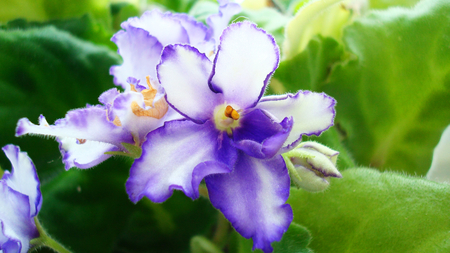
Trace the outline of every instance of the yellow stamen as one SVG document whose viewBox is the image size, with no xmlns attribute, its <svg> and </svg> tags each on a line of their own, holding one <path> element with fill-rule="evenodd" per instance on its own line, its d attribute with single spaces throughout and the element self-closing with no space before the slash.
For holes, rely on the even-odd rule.
<svg viewBox="0 0 450 253">
<path fill-rule="evenodd" d="M 240 117 L 239 113 L 233 108 L 229 105 L 225 108 L 225 109 L 224 113 L 226 117 L 231 118 L 234 120 L 238 120 Z"/>
<path fill-rule="evenodd" d="M 77 139 L 79 145 L 80 144 L 83 144 L 88 140 L 84 139 Z"/>
<path fill-rule="evenodd" d="M 119 120 L 118 116 L 116 116 L 113 122 L 114 125 L 118 126 L 122 126 L 120 119 Z"/>
<path fill-rule="evenodd" d="M 147 83 L 149 88 L 141 91 L 142 96 L 143 94 L 144 102 L 145 106 L 152 107 L 152 108 L 146 110 L 141 107 L 136 101 L 133 101 L 131 105 L 132 112 L 137 116 L 145 116 L 152 117 L 158 119 L 162 118 L 166 114 L 168 110 L 168 105 L 164 97 L 161 97 L 158 101 L 154 102 L 155 96 L 156 98 L 157 91 L 152 84 L 149 76 L 146 77 Z M 135 85 L 131 85 L 131 90 L 137 92 L 134 86 Z"/>
</svg>

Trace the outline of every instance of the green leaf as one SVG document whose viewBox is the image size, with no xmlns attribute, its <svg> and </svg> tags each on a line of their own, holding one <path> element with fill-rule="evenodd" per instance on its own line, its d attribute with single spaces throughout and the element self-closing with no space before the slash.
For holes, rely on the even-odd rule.
<svg viewBox="0 0 450 253">
<path fill-rule="evenodd" d="M 248 20 L 255 23 L 262 28 L 271 34 L 276 40 L 277 44 L 281 46 L 284 40 L 285 35 L 284 34 L 284 29 L 286 25 L 291 18 L 291 17 L 283 14 L 274 8 L 263 8 L 258 10 L 244 9 L 238 14 L 238 18 L 235 20 L 231 20 L 234 22 L 238 22 L 244 20 Z"/>
<path fill-rule="evenodd" d="M 124 2 L 118 2 L 120 3 L 111 4 L 111 12 L 113 19 L 113 28 L 115 31 L 121 29 L 121 23 L 127 20 L 129 17 L 140 16 L 140 11 L 138 7 L 138 3 L 133 4 Z"/>
<path fill-rule="evenodd" d="M 272 243 L 273 248 L 275 253 L 283 253 L 287 252 L 292 253 L 314 253 L 308 246 L 311 240 L 311 235 L 309 231 L 304 227 L 294 222 L 292 222 L 280 241 Z M 251 239 L 247 239 L 241 236 L 236 232 L 234 232 L 234 236 L 238 238 L 237 246 L 235 245 L 236 249 L 230 252 L 247 253 L 262 253 L 262 251 L 258 249 L 252 252 L 253 243 Z"/>
<path fill-rule="evenodd" d="M 273 243 L 274 252 L 277 253 L 289 252 L 292 253 L 314 253 L 308 246 L 311 240 L 311 235 L 309 231 L 304 227 L 294 222 L 292 222 L 285 234 L 283 236 L 280 242 Z"/>
<path fill-rule="evenodd" d="M 323 91 L 337 99 L 337 121 L 345 139 L 344 144 L 349 148 L 358 164 L 369 165 L 386 169 L 394 168 L 414 174 L 424 175 L 431 164 L 432 151 L 445 127 L 450 124 L 450 108 L 448 104 L 450 97 L 450 38 L 450 5 L 449 1 L 425 0 L 412 9 L 396 8 L 375 12 L 347 27 L 344 37 L 346 48 L 357 56 L 358 60 L 352 60 L 336 66 L 329 77 L 329 82 L 324 85 Z"/>
<path fill-rule="evenodd" d="M 331 179 L 331 185 L 327 191 L 319 193 L 312 193 L 292 188 L 289 201 L 294 211 L 294 221 L 307 227 L 311 232 L 313 239 L 309 247 L 316 252 L 412 252 L 450 252 L 450 244 L 449 234 L 450 228 L 450 185 L 437 183 L 420 178 L 407 176 L 390 172 L 381 173 L 371 169 L 351 169 L 343 172 L 343 179 Z"/>
<path fill-rule="evenodd" d="M 32 21 L 46 21 L 52 19 L 64 19 L 76 17 L 79 17 L 87 13 L 91 14 L 99 22 L 107 29 L 110 29 L 111 23 L 109 0 L 80 0 L 76 1 L 72 0 L 9 0 L 0 2 L 0 22 L 5 22 L 11 20 L 20 18 Z"/>
<path fill-rule="evenodd" d="M 386 9 L 390 7 L 397 6 L 408 7 L 412 7 L 420 1 L 418 0 L 369 0 L 368 2 L 370 10 L 371 9 Z"/>
<path fill-rule="evenodd" d="M 214 14 L 218 13 L 218 10 L 219 6 L 217 2 L 213 1 L 202 0 L 196 2 L 189 11 L 188 15 L 192 16 L 193 17 L 197 20 L 202 22 L 205 23 L 208 16 Z"/>
<path fill-rule="evenodd" d="M 21 146 L 22 150 L 27 151 L 36 165 L 41 181 L 46 182 L 62 171 L 60 159 L 61 155 L 56 141 L 27 136 L 19 138 L 14 137 L 17 121 L 24 116 L 36 123 L 40 114 L 45 115 L 49 123 L 63 117 L 68 110 L 86 106 L 86 103 L 93 104 L 98 104 L 98 96 L 108 89 L 114 87 L 109 71 L 110 66 L 119 63 L 119 58 L 115 53 L 104 47 L 95 46 L 94 44 L 82 41 L 67 33 L 58 30 L 53 27 L 45 27 L 43 28 L 31 28 L 27 30 L 0 30 L 0 117 L 2 121 L 0 127 L 1 137 L 0 146 L 11 143 Z M 10 164 L 5 156 L 0 156 L 0 163 L 3 168 L 10 168 Z"/>
<path fill-rule="evenodd" d="M 187 13 L 190 10 L 197 0 L 147 0 L 148 5 L 149 4 L 156 4 L 169 10 L 175 12 L 183 12 Z"/>
<path fill-rule="evenodd" d="M 104 27 L 97 22 L 90 14 L 86 14 L 81 17 L 59 20 L 55 20 L 43 22 L 29 22 L 24 19 L 17 19 L 9 22 L 2 26 L 1 25 L 1 29 L 10 30 L 38 28 L 53 26 L 60 30 L 68 32 L 77 37 L 81 39 L 90 41 L 94 43 L 107 46 L 116 51 L 117 46 L 110 40 L 113 34 L 110 32 L 106 31 Z"/>
<path fill-rule="evenodd" d="M 50 182 L 42 185 L 43 203 L 42 208 L 39 214 L 39 218 L 47 233 L 69 248 L 74 252 L 111 252 L 116 244 L 116 240 L 121 236 L 129 215 L 135 207 L 129 200 L 124 188 L 124 184 L 128 173 L 126 168 L 128 164 L 110 159 L 101 166 L 91 170 L 71 170 L 61 174 Z"/>
<path fill-rule="evenodd" d="M 203 198 L 193 201 L 189 198 L 179 191 L 175 191 L 173 195 L 168 200 L 161 204 L 151 203 L 147 200 L 141 200 L 136 206 L 135 210 L 131 213 L 127 219 L 127 226 L 122 230 L 122 234 L 118 241 L 114 252 L 149 252 L 153 253 L 165 252 L 170 253 L 189 252 L 191 237 L 198 235 L 207 236 L 215 222 L 217 213 L 208 200 Z"/>
<path fill-rule="evenodd" d="M 291 59 L 282 61 L 272 78 L 272 82 L 281 82 L 285 90 L 272 90 L 276 93 L 283 93 L 288 92 L 295 93 L 300 89 L 318 91 L 322 90 L 325 83 L 326 83 L 332 68 L 335 64 L 340 63 L 342 58 L 344 58 L 344 51 L 342 45 L 332 38 L 328 37 L 325 38 L 319 35 L 312 38 L 309 42 L 305 50 Z"/>
</svg>

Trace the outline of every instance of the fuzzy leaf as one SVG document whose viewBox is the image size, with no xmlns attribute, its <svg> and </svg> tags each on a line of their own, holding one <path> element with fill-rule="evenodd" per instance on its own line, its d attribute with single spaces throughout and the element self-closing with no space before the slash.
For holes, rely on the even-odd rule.
<svg viewBox="0 0 450 253">
<path fill-rule="evenodd" d="M 317 193 L 312 193 L 292 188 L 289 201 L 294 211 L 294 221 L 309 228 L 314 239 L 309 247 L 316 252 L 412 252 L 450 252 L 450 240 L 448 236 L 450 229 L 450 185 L 432 182 L 421 178 L 407 176 L 390 172 L 381 173 L 371 169 L 350 169 L 343 172 L 343 179 L 331 179 L 330 187 L 325 192 Z"/>
<path fill-rule="evenodd" d="M 359 58 L 336 66 L 329 77 L 329 82 L 323 86 L 323 91 L 337 99 L 337 121 L 345 139 L 344 143 L 354 155 L 355 160 L 358 164 L 369 165 L 386 169 L 394 168 L 414 174 L 424 175 L 430 166 L 433 148 L 437 143 L 443 130 L 450 122 L 450 108 L 448 104 L 450 97 L 450 35 L 450 2 L 437 0 L 424 0 L 412 9 L 400 8 L 392 8 L 385 11 L 378 11 L 356 21 L 345 30 L 344 41 L 348 49 Z"/>
</svg>

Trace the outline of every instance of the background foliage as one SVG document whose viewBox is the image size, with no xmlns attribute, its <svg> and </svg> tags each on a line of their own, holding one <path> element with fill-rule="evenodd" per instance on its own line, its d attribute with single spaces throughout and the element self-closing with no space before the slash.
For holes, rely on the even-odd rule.
<svg viewBox="0 0 450 253">
<path fill-rule="evenodd" d="M 292 188 L 289 202 L 295 211 L 294 222 L 280 243 L 274 243 L 275 252 L 375 252 L 448 252 L 450 224 L 448 210 L 450 205 L 449 186 L 422 179 L 431 163 L 433 149 L 445 127 L 450 123 L 450 3 L 444 0 L 350 1 L 309 1 L 277 0 L 264 7 L 247 0 L 242 11 L 233 21 L 248 19 L 274 34 L 284 57 L 271 82 L 270 93 L 294 92 L 303 89 L 327 93 L 338 100 L 335 126 L 319 137 L 313 138 L 341 152 L 337 167 L 343 171 L 343 179 L 332 180 L 328 191 L 315 194 Z M 158 7 L 167 10 L 188 13 L 204 21 L 209 14 L 217 12 L 217 2 L 207 0 L 165 0 L 129 1 L 85 0 L 81 1 L 27 0 L 13 0 L 0 2 L 0 146 L 13 142 L 29 153 L 36 165 L 42 184 L 44 202 L 39 218 L 51 235 L 75 252 L 251 252 L 252 242 L 239 236 L 203 197 L 193 202 L 179 192 L 163 204 L 155 204 L 144 200 L 135 205 L 128 200 L 124 187 L 131 161 L 116 157 L 92 169 L 64 171 L 56 141 L 33 137 L 14 138 L 14 131 L 18 118 L 27 117 L 36 122 L 39 115 L 44 114 L 50 122 L 63 117 L 68 110 L 98 103 L 97 98 L 102 92 L 114 86 L 108 68 L 121 62 L 115 46 L 109 39 L 120 27 L 121 22 L 150 8 Z M 5 156 L 0 156 L 0 167 L 9 169 L 10 165 Z"/>
</svg>

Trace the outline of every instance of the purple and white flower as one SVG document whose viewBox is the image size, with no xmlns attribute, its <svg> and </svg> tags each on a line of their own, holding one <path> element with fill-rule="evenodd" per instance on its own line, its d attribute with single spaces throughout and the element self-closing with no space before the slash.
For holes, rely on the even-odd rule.
<svg viewBox="0 0 450 253">
<path fill-rule="evenodd" d="M 147 87 L 142 87 L 135 79 L 129 78 L 131 90 L 121 93 L 115 88 L 103 93 L 98 100 L 103 104 L 69 111 L 64 118 L 55 121 L 54 125 L 49 125 L 44 116 L 39 116 L 39 125 L 35 125 L 25 118 L 19 120 L 16 130 L 16 136 L 32 134 L 57 137 L 65 166 L 66 170 L 75 167 L 83 169 L 97 165 L 110 157 L 112 152 L 127 152 L 126 143 L 140 147 L 145 140 L 145 136 L 151 131 L 162 125 L 164 121 L 182 117 L 177 113 L 168 107 L 165 98 L 152 87 L 149 79 Z"/>
<path fill-rule="evenodd" d="M 31 239 L 40 237 L 33 218 L 39 213 L 42 203 L 42 197 L 40 189 L 40 184 L 34 164 L 28 156 L 26 152 L 21 152 L 19 147 L 12 145 L 8 145 L 2 148 L 4 152 L 12 164 L 12 168 L 11 172 L 5 171 L 0 182 L 0 252 L 17 252 L 24 253 L 28 251 Z"/>
<path fill-rule="evenodd" d="M 127 80 L 130 76 L 143 83 L 147 75 L 156 80 L 156 65 L 159 63 L 161 54 L 164 47 L 171 44 L 184 44 L 193 46 L 209 56 L 214 56 L 216 49 L 216 42 L 223 30 L 228 24 L 232 16 L 240 11 L 240 5 L 226 0 L 219 0 L 219 12 L 208 17 L 207 20 L 207 26 L 184 13 L 174 13 L 168 12 L 162 13 L 158 10 L 148 11 L 144 13 L 141 17 L 133 17 L 122 23 L 121 26 L 124 30 L 120 31 L 113 36 L 112 41 L 116 43 L 118 47 L 118 53 L 122 56 L 123 60 L 122 65 L 111 67 L 110 72 L 114 77 L 114 83 L 122 87 L 126 90 L 131 89 Z"/>
<path fill-rule="evenodd" d="M 53 125 L 49 125 L 44 116 L 39 116 L 39 125 L 32 124 L 27 118 L 20 119 L 16 131 L 16 136 L 32 134 L 57 137 L 65 166 L 66 170 L 72 167 L 84 168 L 90 168 L 106 160 L 113 154 L 129 154 L 124 143 L 135 145 L 139 147 L 144 143 L 146 135 L 151 131 L 161 126 L 166 121 L 183 118 L 168 106 L 164 97 L 164 91 L 160 86 L 156 78 L 156 67 L 160 60 L 163 47 L 169 44 L 180 43 L 188 44 L 200 48 L 212 56 L 215 51 L 215 38 L 227 25 L 231 16 L 237 13 L 240 9 L 240 5 L 223 0 L 219 2 L 219 13 L 212 15 L 208 18 L 209 27 L 185 14 L 162 13 L 157 10 L 145 12 L 140 18 L 131 18 L 122 24 L 123 29 L 114 35 L 112 39 L 118 46 L 118 51 L 123 59 L 123 65 L 111 67 L 110 72 L 114 77 L 114 83 L 125 89 L 123 93 L 114 88 L 103 93 L 98 100 L 103 104 L 69 111 L 64 118 L 56 121 Z"/>
<path fill-rule="evenodd" d="M 279 50 L 273 37 L 249 22 L 231 24 L 223 33 L 213 62 L 204 53 L 192 46 L 181 44 L 166 46 L 157 69 L 158 79 L 166 93 L 165 97 L 170 106 L 187 118 L 168 122 L 161 127 L 149 133 L 143 147 L 142 156 L 133 163 L 126 186 L 130 199 L 135 203 L 145 196 L 155 202 L 162 202 L 171 196 L 174 189 L 180 190 L 193 199 L 199 197 L 198 186 L 204 178 L 212 204 L 221 211 L 241 235 L 254 240 L 254 248 L 259 248 L 266 252 L 272 252 L 271 242 L 279 240 L 292 220 L 292 209 L 285 203 L 289 195 L 290 179 L 285 163 L 280 153 L 290 150 L 301 140 L 302 135 L 318 135 L 333 125 L 335 100 L 327 95 L 305 91 L 285 95 L 262 97 L 271 76 L 279 64 Z"/>
</svg>

